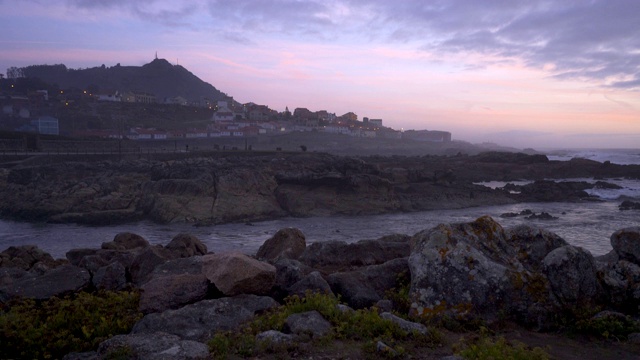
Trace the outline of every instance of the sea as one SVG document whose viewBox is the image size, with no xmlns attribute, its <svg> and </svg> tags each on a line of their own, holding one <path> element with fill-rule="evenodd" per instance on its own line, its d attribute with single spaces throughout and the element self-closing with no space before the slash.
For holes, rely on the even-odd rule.
<svg viewBox="0 0 640 360">
<path fill-rule="evenodd" d="M 159 225 L 148 221 L 99 227 L 69 224 L 34 223 L 0 220 L 0 251 L 9 247 L 30 244 L 35 245 L 57 258 L 64 258 L 67 251 L 74 248 L 99 248 L 103 242 L 111 241 L 119 232 L 131 232 L 141 235 L 153 244 L 166 244 L 178 233 L 189 233 L 195 235 L 213 252 L 237 251 L 250 255 L 255 254 L 260 246 L 280 229 L 288 227 L 299 228 L 305 235 L 307 244 L 333 240 L 352 242 L 368 239 L 375 239 L 392 234 L 404 234 L 411 235 L 444 223 L 469 222 L 486 215 L 491 216 L 505 228 L 526 224 L 546 229 L 555 233 L 571 244 L 588 250 L 595 256 L 607 254 L 611 249 L 610 238 L 615 231 L 628 227 L 640 226 L 640 210 L 619 210 L 618 206 L 623 200 L 640 201 L 640 180 L 616 178 L 604 180 L 620 185 L 622 189 L 615 190 L 605 189 L 592 190 L 591 194 L 598 197 L 599 201 L 583 203 L 527 203 L 448 210 L 440 210 L 365 216 L 343 216 L 296 218 L 291 217 L 259 222 L 226 224 L 198 227 L 188 224 Z M 547 151 L 550 160 L 568 161 L 576 156 L 602 162 L 607 161 L 618 164 L 640 164 L 640 149 L 589 150 L 585 149 L 569 150 Z M 504 218 L 499 215 L 506 213 L 519 213 L 524 210 L 530 210 L 536 213 L 546 212 L 557 218 L 553 220 L 529 220 L 523 216 Z M 499 182 L 479 183 L 489 187 L 500 187 L 506 184 Z M 565 179 L 583 181 L 596 181 L 593 179 Z"/>
</svg>

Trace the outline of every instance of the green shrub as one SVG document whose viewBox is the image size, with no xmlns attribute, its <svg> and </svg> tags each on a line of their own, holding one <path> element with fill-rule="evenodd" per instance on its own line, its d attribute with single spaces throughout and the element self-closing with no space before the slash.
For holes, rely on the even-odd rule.
<svg viewBox="0 0 640 360">
<path fill-rule="evenodd" d="M 605 316 L 598 318 L 592 318 L 578 321 L 575 326 L 575 330 L 579 333 L 600 337 L 607 339 L 611 338 L 622 339 L 626 339 L 629 334 L 637 332 L 640 332 L 640 324 L 629 317 L 628 316 L 623 318 L 610 316 Z"/>
<path fill-rule="evenodd" d="M 261 351 L 277 349 L 281 351 L 288 351 L 281 346 L 270 346 L 270 344 L 256 344 L 255 337 L 258 333 L 270 330 L 282 331 L 287 317 L 292 314 L 316 310 L 332 324 L 332 331 L 326 339 L 313 339 L 318 343 L 333 339 L 364 341 L 368 344 L 381 340 L 387 343 L 393 343 L 397 341 L 409 340 L 421 346 L 434 346 L 442 343 L 442 335 L 434 330 L 425 335 L 407 332 L 391 321 L 381 318 L 375 309 L 364 309 L 348 312 L 343 312 L 338 308 L 339 300 L 329 295 L 308 292 L 305 297 L 294 296 L 287 298 L 284 305 L 273 311 L 260 315 L 244 326 L 239 332 L 218 332 L 208 343 L 211 354 L 217 358 L 224 358 L 232 355 L 251 356 Z"/>
<path fill-rule="evenodd" d="M 60 358 L 70 352 L 80 352 L 95 349 L 99 343 L 115 335 L 129 332 L 133 326 L 142 316 L 138 311 L 139 295 L 133 292 L 102 292 L 91 294 L 83 292 L 62 298 L 55 297 L 39 302 L 32 299 L 22 299 L 10 301 L 0 312 L 0 348 L 5 358 Z"/>
<path fill-rule="evenodd" d="M 470 360 L 545 360 L 549 359 L 549 355 L 542 349 L 538 347 L 532 349 L 528 348 L 523 344 L 518 342 L 509 342 L 502 337 L 499 337 L 495 340 L 483 333 L 480 338 L 470 343 L 460 343 L 455 347 L 461 347 L 461 350 L 457 351 L 458 355 Z"/>
</svg>

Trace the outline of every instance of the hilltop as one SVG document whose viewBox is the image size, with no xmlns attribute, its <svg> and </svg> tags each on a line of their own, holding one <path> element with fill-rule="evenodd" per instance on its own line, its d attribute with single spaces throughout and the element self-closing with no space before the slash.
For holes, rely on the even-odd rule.
<svg viewBox="0 0 640 360">
<path fill-rule="evenodd" d="M 167 60 L 157 58 L 149 63 L 142 66 L 121 66 L 120 64 L 110 67 L 104 66 L 82 69 L 69 69 L 64 64 L 50 65 L 33 65 L 18 69 L 24 77 L 37 78 L 47 83 L 56 84 L 62 89 L 74 88 L 83 89 L 90 89 L 95 92 L 102 91 L 133 91 L 153 94 L 159 99 L 181 97 L 193 102 L 206 98 L 215 101 L 227 96 L 212 85 L 202 80 L 182 66 L 170 64 Z"/>
</svg>

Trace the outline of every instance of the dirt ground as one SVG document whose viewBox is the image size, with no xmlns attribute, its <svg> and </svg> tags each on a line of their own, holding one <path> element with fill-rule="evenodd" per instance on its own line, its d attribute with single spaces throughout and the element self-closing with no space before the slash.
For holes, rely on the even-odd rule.
<svg viewBox="0 0 640 360">
<path fill-rule="evenodd" d="M 539 347 L 543 349 L 549 354 L 551 359 L 564 360 L 625 360 L 640 359 L 640 344 L 634 344 L 613 340 L 592 339 L 582 336 L 569 336 L 565 334 L 551 333 L 541 333 L 527 330 L 515 325 L 509 325 L 497 332 L 495 337 L 502 336 L 509 341 L 517 341 L 523 343 L 529 347 Z M 307 348 L 288 355 L 279 354 L 259 356 L 255 359 L 279 359 L 288 358 L 322 360 L 336 359 L 347 360 L 372 359 L 382 358 L 384 356 L 363 352 L 364 343 L 353 341 L 334 341 L 329 344 Z M 434 348 L 414 348 L 411 343 L 405 343 L 399 344 L 406 349 L 406 358 L 432 360 L 440 359 L 454 354 L 453 348 L 463 338 L 468 339 L 478 337 L 477 333 L 456 333 L 442 330 L 445 340 L 444 345 Z"/>
</svg>

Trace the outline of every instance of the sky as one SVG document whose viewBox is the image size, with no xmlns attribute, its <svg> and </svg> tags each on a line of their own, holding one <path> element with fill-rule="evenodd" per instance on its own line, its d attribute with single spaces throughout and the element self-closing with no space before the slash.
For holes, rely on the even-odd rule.
<svg viewBox="0 0 640 360">
<path fill-rule="evenodd" d="M 454 139 L 476 143 L 489 142 L 521 148 L 640 148 L 640 0 L 308 0 L 0 0 L 0 74 L 12 66 L 61 63 L 71 68 L 123 65 L 140 66 L 158 57 L 182 65 L 197 76 L 240 101 L 267 105 L 278 111 L 300 107 L 343 114 L 352 111 L 360 117 L 381 118 L 384 125 L 397 129 L 450 130 Z"/>
</svg>

